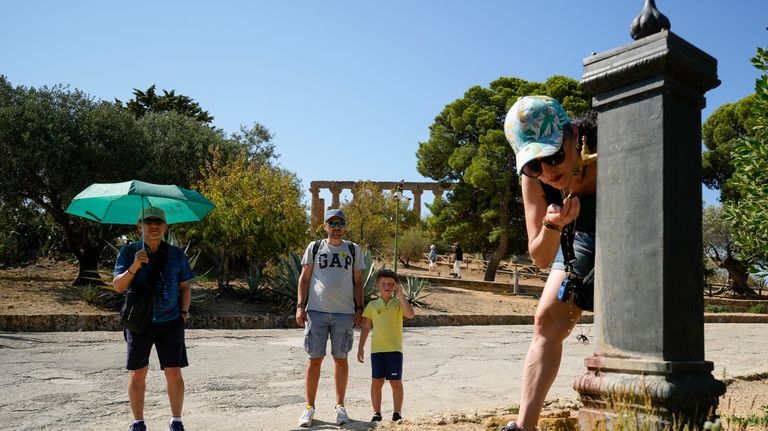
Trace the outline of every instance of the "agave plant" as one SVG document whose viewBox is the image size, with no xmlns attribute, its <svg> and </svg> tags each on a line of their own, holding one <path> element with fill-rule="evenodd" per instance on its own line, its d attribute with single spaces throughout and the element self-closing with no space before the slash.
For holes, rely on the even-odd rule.
<svg viewBox="0 0 768 431">
<path fill-rule="evenodd" d="M 296 304 L 298 283 L 302 268 L 301 263 L 301 257 L 290 250 L 287 257 L 280 257 L 277 274 L 267 281 L 269 289 L 275 294 L 286 302 L 288 306 L 292 306 Z"/>
<path fill-rule="evenodd" d="M 260 270 L 252 265 L 246 278 L 248 295 L 249 300 L 258 300 L 263 298 L 269 294 L 270 290 L 269 285 L 265 282 L 267 281 Z"/>
<path fill-rule="evenodd" d="M 366 304 L 377 297 L 376 282 L 376 275 L 378 271 L 375 267 L 371 252 L 367 250 L 363 253 L 363 257 L 366 267 L 363 271 L 364 302 Z"/>
<path fill-rule="evenodd" d="M 277 275 L 267 281 L 270 290 L 278 296 L 282 298 L 291 306 L 295 305 L 298 294 L 297 292 L 299 279 L 302 269 L 300 256 L 293 252 L 289 252 L 288 257 L 280 257 L 279 268 Z M 375 285 L 376 271 L 370 251 L 366 250 L 361 257 L 365 263 L 366 267 L 362 272 L 364 284 L 364 302 L 366 303 L 375 298 L 375 294 L 376 290 Z"/>
<path fill-rule="evenodd" d="M 429 306 L 422 300 L 434 292 L 425 292 L 424 289 L 430 286 L 429 282 L 423 279 L 417 277 L 407 276 L 406 279 L 406 285 L 405 287 L 408 300 L 411 305 L 421 308 L 426 308 Z"/>
</svg>

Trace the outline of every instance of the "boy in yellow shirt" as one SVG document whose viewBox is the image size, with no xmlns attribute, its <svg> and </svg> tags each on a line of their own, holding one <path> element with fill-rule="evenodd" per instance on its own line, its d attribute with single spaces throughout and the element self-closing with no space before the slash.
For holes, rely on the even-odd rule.
<svg viewBox="0 0 768 431">
<path fill-rule="evenodd" d="M 357 356 L 359 362 L 364 362 L 364 348 L 369 332 L 374 328 L 372 339 L 371 354 L 372 377 L 371 392 L 372 407 L 374 412 L 371 422 L 381 421 L 382 390 L 385 380 L 389 380 L 392 391 L 394 410 L 392 417 L 393 422 L 402 419 L 401 415 L 404 393 L 401 377 L 403 360 L 402 346 L 403 318 L 413 318 L 415 313 L 403 291 L 396 274 L 391 270 L 385 268 L 378 272 L 376 280 L 379 298 L 368 303 L 363 313 L 364 320 L 359 341 Z"/>
</svg>

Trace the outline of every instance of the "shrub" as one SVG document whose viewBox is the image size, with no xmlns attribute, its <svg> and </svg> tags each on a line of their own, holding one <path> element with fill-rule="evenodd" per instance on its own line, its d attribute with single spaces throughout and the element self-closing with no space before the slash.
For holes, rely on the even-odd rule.
<svg viewBox="0 0 768 431">
<path fill-rule="evenodd" d="M 768 314 L 768 304 L 761 303 L 759 304 L 755 304 L 749 307 L 746 312 L 748 313 L 759 314 Z"/>
<path fill-rule="evenodd" d="M 728 307 L 724 305 L 718 304 L 709 304 L 705 306 L 705 312 L 714 313 L 726 313 L 730 311 Z"/>
</svg>

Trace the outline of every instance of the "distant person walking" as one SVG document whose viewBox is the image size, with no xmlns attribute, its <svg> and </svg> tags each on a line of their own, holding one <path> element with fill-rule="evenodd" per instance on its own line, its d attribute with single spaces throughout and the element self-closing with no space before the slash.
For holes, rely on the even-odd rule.
<svg viewBox="0 0 768 431">
<path fill-rule="evenodd" d="M 324 359 L 329 337 L 335 366 L 334 377 L 336 392 L 336 424 L 343 425 L 350 421 L 344 405 L 345 395 L 348 379 L 348 353 L 353 347 L 353 328 L 362 325 L 363 299 L 363 289 L 362 270 L 366 267 L 358 245 L 342 239 L 346 229 L 346 220 L 343 212 L 338 209 L 330 209 L 325 214 L 324 228 L 328 238 L 309 243 L 301 261 L 302 271 L 299 279 L 296 318 L 297 323 L 304 328 L 304 348 L 308 355 L 305 381 L 306 395 L 306 407 L 299 420 L 299 426 L 311 427 L 315 411 L 315 400 L 320 378 L 321 366 Z"/>
<path fill-rule="evenodd" d="M 458 242 L 453 243 L 454 255 L 454 277 L 460 279 L 461 277 L 461 265 L 463 261 L 463 250 Z"/>
<path fill-rule="evenodd" d="M 433 269 L 436 271 L 438 276 L 442 275 L 441 274 L 438 267 L 436 262 L 437 260 L 437 254 L 436 250 L 435 245 L 431 245 L 430 247 L 430 251 L 428 259 L 429 263 L 428 271 L 430 275 L 431 274 Z"/>
<path fill-rule="evenodd" d="M 388 380 L 392 391 L 393 407 L 392 421 L 396 422 L 402 419 L 402 409 L 404 397 L 404 391 L 402 383 L 403 353 L 402 341 L 403 337 L 403 318 L 413 319 L 415 313 L 405 294 L 396 274 L 391 270 L 384 268 L 377 273 L 376 284 L 379 294 L 379 298 L 368 303 L 363 314 L 364 320 L 358 346 L 357 358 L 360 363 L 364 362 L 364 348 L 369 333 L 373 327 L 370 359 L 372 368 L 371 399 L 373 414 L 371 421 L 376 422 L 382 421 L 382 391 L 385 381 Z"/>
<path fill-rule="evenodd" d="M 156 207 L 147 207 L 138 217 L 137 228 L 143 235 L 144 241 L 126 245 L 120 249 L 114 269 L 114 289 L 121 294 L 130 288 L 148 286 L 155 291 L 152 321 L 144 331 L 138 332 L 124 328 L 124 335 L 127 345 L 127 367 L 129 371 L 128 396 L 134 420 L 129 431 L 146 431 L 144 420 L 144 406 L 146 382 L 150 354 L 153 344 L 157 352 L 160 364 L 165 376 L 172 417 L 169 427 L 170 431 L 185 431 L 181 420 L 185 389 L 181 369 L 188 365 L 185 341 L 184 325 L 189 316 L 188 312 L 191 300 L 190 282 L 193 274 L 184 251 L 161 240 L 167 229 L 165 212 Z"/>
</svg>

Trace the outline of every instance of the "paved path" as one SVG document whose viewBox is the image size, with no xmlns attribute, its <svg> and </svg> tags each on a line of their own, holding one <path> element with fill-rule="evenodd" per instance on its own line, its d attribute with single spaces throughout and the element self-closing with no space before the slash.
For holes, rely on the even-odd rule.
<svg viewBox="0 0 768 431">
<path fill-rule="evenodd" d="M 125 348 L 121 332 L 0 333 L 0 430 L 122 430 L 127 428 L 130 416 L 126 392 L 126 373 L 123 368 Z M 189 357 L 192 365 L 184 370 L 187 386 L 184 420 L 188 430 L 292 430 L 304 405 L 302 331 L 295 329 L 271 329 L 267 330 L 188 330 Z M 522 361 L 531 337 L 531 325 L 519 326 L 482 326 L 406 328 L 404 381 L 406 393 L 405 416 L 416 417 L 449 410 L 469 412 L 517 404 Z M 707 359 L 715 362 L 715 376 L 719 378 L 768 372 L 768 364 L 762 359 L 768 347 L 767 326 L 759 324 L 706 324 Z M 358 364 L 351 356 L 347 407 L 354 422 L 346 429 L 366 429 L 369 416 L 369 364 Z M 577 398 L 570 381 L 584 372 L 582 359 L 592 353 L 592 347 L 578 344 L 572 336 L 567 342 L 560 374 L 549 397 Z M 165 430 L 169 416 L 162 375 L 153 355 L 147 394 L 146 418 L 151 431 Z M 316 429 L 334 429 L 332 366 L 328 358 L 324 364 L 317 404 Z M 391 412 L 391 396 L 385 391 L 384 412 Z M 591 325 L 583 325 L 586 333 Z"/>
</svg>

